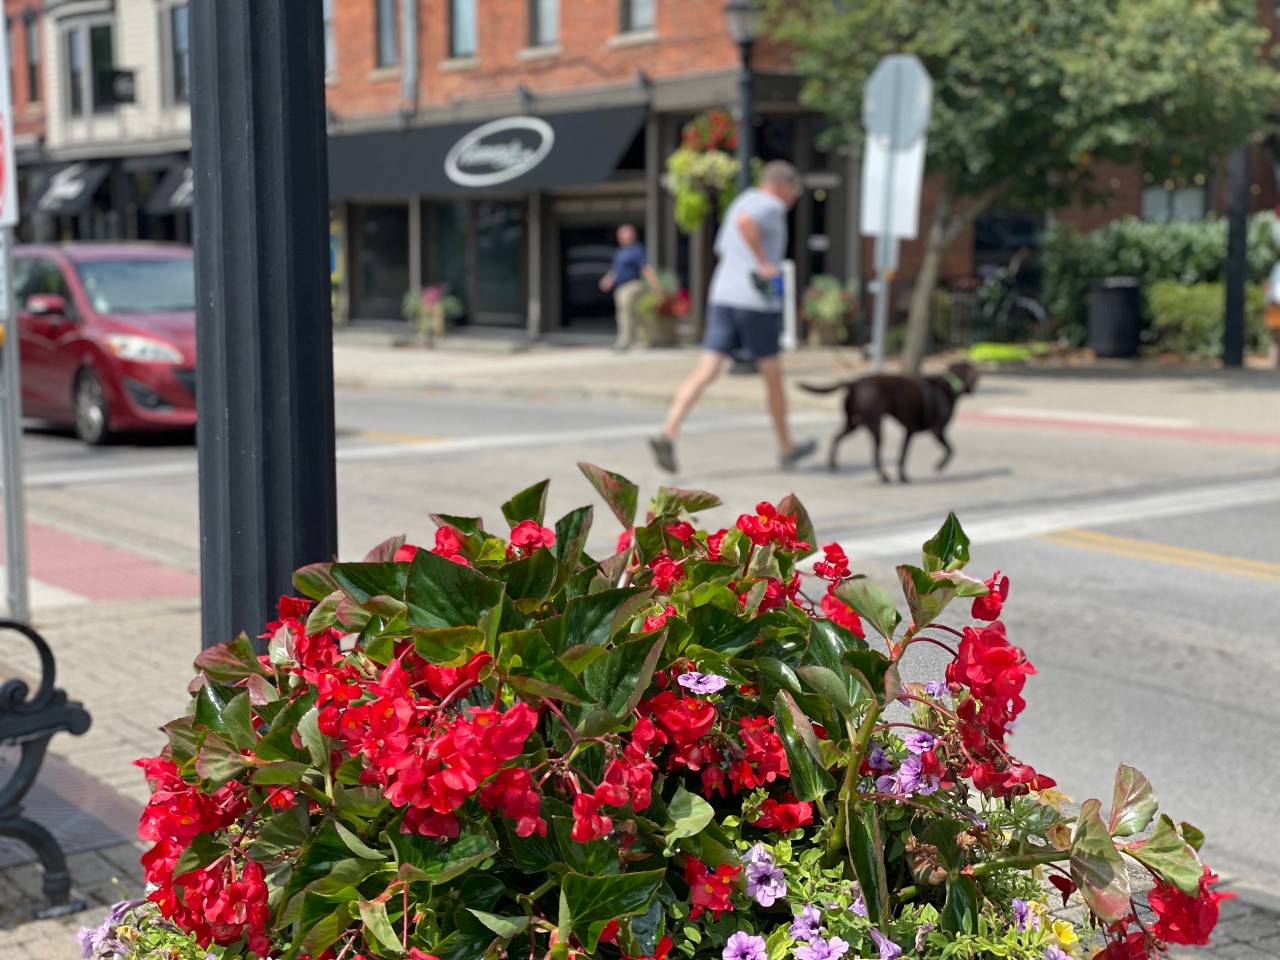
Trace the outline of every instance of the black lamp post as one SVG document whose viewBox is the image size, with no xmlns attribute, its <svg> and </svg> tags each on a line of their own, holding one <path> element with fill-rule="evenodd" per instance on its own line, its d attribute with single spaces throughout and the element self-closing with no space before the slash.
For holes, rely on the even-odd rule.
<svg viewBox="0 0 1280 960">
<path fill-rule="evenodd" d="M 742 67 L 739 83 L 740 97 L 740 116 L 737 154 L 740 166 L 738 174 L 738 184 L 740 192 L 751 186 L 751 161 L 754 155 L 753 98 L 753 81 L 751 65 L 753 47 L 758 34 L 759 11 L 751 0 L 729 0 L 725 8 L 725 13 L 733 39 L 740 46 Z"/>
</svg>

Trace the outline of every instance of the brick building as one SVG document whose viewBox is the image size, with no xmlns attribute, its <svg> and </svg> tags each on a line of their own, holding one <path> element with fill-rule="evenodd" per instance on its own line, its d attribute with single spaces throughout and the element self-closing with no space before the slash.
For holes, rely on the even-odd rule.
<svg viewBox="0 0 1280 960">
<path fill-rule="evenodd" d="M 25 44 L 25 54 L 39 56 L 44 149 L 26 171 L 28 183 L 23 202 L 24 230 L 30 240 L 128 239 L 186 240 L 190 235 L 189 151 L 190 137 L 187 0 L 43 0 L 42 5 L 30 0 L 24 6 L 38 9 L 39 44 Z M 5 9 L 24 5 L 7 0 Z"/>
<path fill-rule="evenodd" d="M 638 224 L 656 264 L 679 271 L 696 289 L 711 267 L 706 245 L 679 235 L 661 180 L 664 158 L 677 146 L 680 128 L 699 112 L 736 103 L 741 57 L 717 0 L 326 0 L 331 184 L 345 315 L 353 321 L 398 320 L 403 292 L 431 283 L 446 282 L 466 305 L 465 323 L 527 329 L 531 334 L 612 329 L 612 304 L 596 287 L 612 252 L 614 229 L 624 221 Z M 758 154 L 793 161 L 806 173 L 808 192 L 793 215 L 800 273 L 830 271 L 846 257 L 847 170 L 812 146 L 822 120 L 798 106 L 799 83 L 782 53 L 761 43 L 755 58 Z"/>
<path fill-rule="evenodd" d="M 31 168 L 43 162 L 44 154 L 46 88 L 43 67 L 44 63 L 41 6 L 34 0 L 5 0 L 4 7 L 6 33 L 11 71 L 10 80 L 13 102 L 13 122 L 15 159 L 19 169 L 18 183 L 20 205 L 28 191 Z"/>
</svg>

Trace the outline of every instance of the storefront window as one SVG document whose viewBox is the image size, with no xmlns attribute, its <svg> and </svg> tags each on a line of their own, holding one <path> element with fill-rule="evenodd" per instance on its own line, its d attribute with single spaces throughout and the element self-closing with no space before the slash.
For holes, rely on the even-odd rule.
<svg viewBox="0 0 1280 960">
<path fill-rule="evenodd" d="M 438 204 L 435 208 L 435 233 L 432 248 L 432 262 L 426 278 L 428 284 L 444 283 L 448 288 L 448 292 L 459 299 L 463 304 L 464 318 L 470 314 L 469 292 L 467 284 L 468 214 L 468 204 L 464 202 Z"/>
<path fill-rule="evenodd" d="M 523 204 L 516 202 L 480 202 L 475 205 L 477 290 L 476 319 L 494 323 L 518 323 L 522 321 L 526 308 L 524 285 L 524 258 L 525 219 Z"/>
<path fill-rule="evenodd" d="M 358 236 L 356 259 L 358 285 L 355 292 L 357 301 L 354 307 L 354 316 L 361 319 L 397 319 L 402 317 L 402 302 L 409 285 L 409 263 L 408 208 L 404 205 L 363 205 L 352 208 L 356 213 Z"/>
</svg>

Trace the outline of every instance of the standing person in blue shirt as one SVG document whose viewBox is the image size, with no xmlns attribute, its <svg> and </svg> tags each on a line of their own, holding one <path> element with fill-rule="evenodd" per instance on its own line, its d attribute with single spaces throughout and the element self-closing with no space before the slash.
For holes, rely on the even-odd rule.
<svg viewBox="0 0 1280 960">
<path fill-rule="evenodd" d="M 788 163 L 776 161 L 764 165 L 759 188 L 748 189 L 733 201 L 726 213 L 714 246 L 719 259 L 710 284 L 702 355 L 697 366 L 679 387 L 661 433 L 650 441 L 658 466 L 670 472 L 677 470 L 674 447 L 682 423 L 704 390 L 720 375 L 726 362 L 740 348 L 750 353 L 765 385 L 767 406 L 774 425 L 781 466 L 786 470 L 814 452 L 816 444 L 811 439 L 795 444 L 789 432 L 779 352 L 783 322 L 780 274 L 788 238 L 787 215 L 801 193 L 798 171 Z"/>
<path fill-rule="evenodd" d="M 645 291 L 646 285 L 658 287 L 658 279 L 656 273 L 648 263 L 644 245 L 638 239 L 636 228 L 629 224 L 625 224 L 617 230 L 618 248 L 615 252 L 610 270 L 600 281 L 600 289 L 605 292 L 613 292 L 616 310 L 617 339 L 615 345 L 615 350 L 624 351 L 631 345 L 635 324 L 635 309 L 637 301 Z"/>
</svg>

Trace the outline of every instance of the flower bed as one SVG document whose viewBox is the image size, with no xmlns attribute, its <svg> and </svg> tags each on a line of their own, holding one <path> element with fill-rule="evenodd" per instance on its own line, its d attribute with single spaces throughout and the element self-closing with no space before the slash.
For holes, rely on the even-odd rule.
<svg viewBox="0 0 1280 960">
<path fill-rule="evenodd" d="M 1121 766 L 1109 812 L 1095 799 L 1068 817 L 1051 779 L 1010 755 L 1006 742 L 1034 669 L 998 620 L 1010 586 L 998 572 L 984 582 L 964 574 L 970 544 L 953 516 L 925 546 L 918 566 L 898 567 L 907 619 L 886 591 L 858 576 L 835 544 L 801 577 L 815 534 L 799 502 L 762 503 L 727 530 L 698 531 L 688 518 L 720 503 L 707 493 L 664 487 L 637 524 L 638 489 L 621 476 L 585 464 L 583 469 L 624 529 L 610 558 L 585 556 L 590 507 L 544 527 L 545 482 L 516 495 L 501 508 L 508 532 L 498 537 L 477 518 L 442 516 L 430 550 L 389 540 L 361 563 L 315 564 L 296 575 L 300 599 L 284 598 L 261 657 L 246 637 L 201 654 L 190 713 L 168 725 L 169 748 L 141 764 L 154 788 L 142 822 L 149 896 L 185 948 L 215 946 L 218 957 L 467 959 L 486 957 L 778 960 L 1009 958 L 1056 960 L 1081 955 L 1081 931 L 1049 916 L 1042 875 L 1066 898 L 1078 890 L 1106 942 L 1105 960 L 1157 957 L 1168 943 L 1206 943 L 1222 897 L 1199 858 L 1200 831 L 1161 816 L 1145 777 Z M 945 676 L 904 683 L 899 666 L 922 643 L 948 651 Z M 1131 905 L 1126 859 L 1152 872 L 1155 922 L 1144 926 Z M 964 602 L 960 630 L 937 622 L 949 603 Z"/>
</svg>

